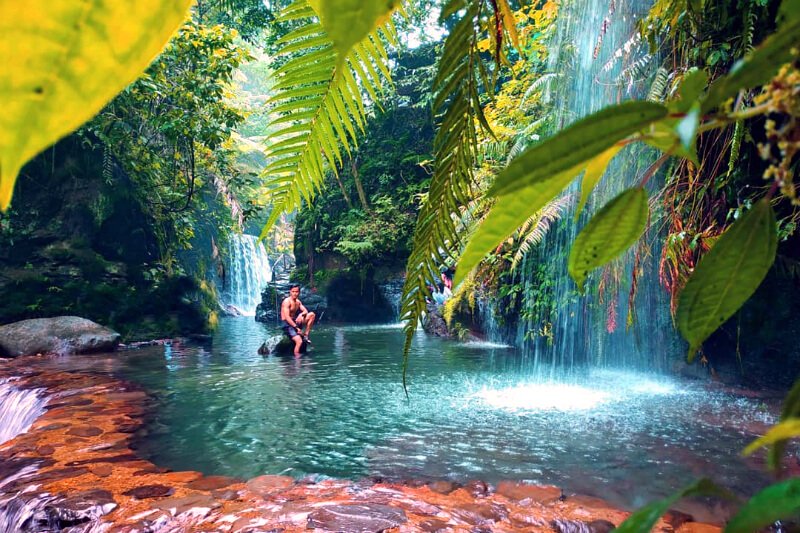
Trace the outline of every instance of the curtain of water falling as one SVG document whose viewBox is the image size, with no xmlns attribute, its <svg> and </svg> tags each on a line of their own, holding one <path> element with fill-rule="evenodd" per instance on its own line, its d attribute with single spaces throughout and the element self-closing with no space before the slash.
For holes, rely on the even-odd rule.
<svg viewBox="0 0 800 533">
<path fill-rule="evenodd" d="M 522 268 L 519 280 L 527 297 L 522 309 L 533 309 L 533 298 L 553 297 L 556 308 L 555 314 L 537 312 L 518 321 L 516 344 L 522 348 L 526 366 L 544 378 L 563 377 L 585 366 L 609 366 L 640 370 L 662 370 L 676 349 L 676 340 L 669 315 L 668 296 L 658 282 L 658 261 L 661 253 L 657 227 L 659 207 L 652 202 L 652 225 L 644 241 L 650 246 L 629 252 L 610 269 L 596 271 L 587 285 L 587 295 L 580 296 L 567 272 L 567 259 L 572 242 L 589 217 L 613 197 L 639 181 L 644 171 L 655 159 L 655 151 L 641 146 L 624 148 L 614 159 L 578 223 L 573 223 L 571 212 L 550 232 L 537 253 L 529 255 Z M 562 5 L 554 38 L 550 46 L 549 69 L 559 75 L 546 97 L 553 105 L 552 133 L 589 114 L 622 100 L 645 97 L 657 65 L 657 58 L 649 57 L 647 45 L 639 40 L 636 24 L 646 14 L 651 2 L 647 0 L 569 0 Z M 541 268 L 547 268 L 553 282 L 552 290 L 543 291 L 537 284 L 541 277 Z M 632 306 L 628 306 L 635 263 L 637 284 Z M 577 200 L 579 186 L 578 182 L 570 190 Z"/>
<path fill-rule="evenodd" d="M 4 443 L 18 435 L 28 430 L 32 423 L 43 413 L 46 400 L 40 389 L 20 389 L 16 387 L 9 380 L 0 381 L 0 444 Z"/>
<path fill-rule="evenodd" d="M 249 235 L 232 235 L 230 239 L 227 276 L 223 293 L 223 300 L 225 304 L 233 306 L 243 314 L 254 315 L 257 306 L 261 301 L 261 292 L 272 279 L 272 271 L 264 245 L 256 237 Z"/>
</svg>

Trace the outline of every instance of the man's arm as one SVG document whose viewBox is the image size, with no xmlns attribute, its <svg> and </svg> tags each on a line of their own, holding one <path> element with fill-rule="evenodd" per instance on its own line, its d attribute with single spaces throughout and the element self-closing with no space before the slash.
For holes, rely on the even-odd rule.
<svg viewBox="0 0 800 533">
<path fill-rule="evenodd" d="M 301 311 L 304 315 L 307 315 L 309 313 L 307 309 L 302 303 L 303 302 L 297 302 L 299 303 L 299 307 Z"/>
</svg>

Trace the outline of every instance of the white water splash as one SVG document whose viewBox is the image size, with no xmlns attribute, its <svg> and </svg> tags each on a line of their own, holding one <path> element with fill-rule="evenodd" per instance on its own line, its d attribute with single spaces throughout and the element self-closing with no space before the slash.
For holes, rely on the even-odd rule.
<svg viewBox="0 0 800 533">
<path fill-rule="evenodd" d="M 12 381 L 3 379 L 0 383 L 0 445 L 27 431 L 35 420 L 44 412 L 44 407 L 47 401 L 46 397 L 43 395 L 44 389 L 21 389 L 14 386 Z"/>
<path fill-rule="evenodd" d="M 264 245 L 256 237 L 249 235 L 231 235 L 230 239 L 227 276 L 224 283 L 223 300 L 226 305 L 234 307 L 243 315 L 254 316 L 257 306 L 261 301 L 261 292 L 272 279 L 272 271 Z"/>
</svg>

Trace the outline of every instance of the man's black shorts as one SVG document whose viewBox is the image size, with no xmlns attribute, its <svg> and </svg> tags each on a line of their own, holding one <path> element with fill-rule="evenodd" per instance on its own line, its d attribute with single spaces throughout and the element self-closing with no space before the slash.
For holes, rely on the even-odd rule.
<svg viewBox="0 0 800 533">
<path fill-rule="evenodd" d="M 282 328 L 286 335 L 290 338 L 300 335 L 302 336 L 299 330 L 285 321 L 282 321 Z"/>
</svg>

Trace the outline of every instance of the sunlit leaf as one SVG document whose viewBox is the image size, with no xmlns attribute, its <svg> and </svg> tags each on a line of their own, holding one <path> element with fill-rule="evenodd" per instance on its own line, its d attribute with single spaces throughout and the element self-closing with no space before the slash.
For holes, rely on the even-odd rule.
<svg viewBox="0 0 800 533">
<path fill-rule="evenodd" d="M 528 150 L 518 157 L 499 175 L 489 194 L 493 196 L 502 196 L 533 184 L 537 181 L 551 179 L 556 174 L 575 168 L 580 170 L 593 158 L 623 139 L 667 115 L 667 109 L 662 105 L 650 102 L 629 101 L 618 105 L 608 107 L 575 123 L 552 137 Z"/>
<path fill-rule="evenodd" d="M 800 419 L 800 379 L 798 379 L 784 399 L 783 405 L 780 418 L 781 423 L 794 419 Z M 776 440 L 773 444 L 767 456 L 768 466 L 774 470 L 780 466 L 782 457 L 786 446 L 786 440 Z"/>
<path fill-rule="evenodd" d="M 702 479 L 690 486 L 664 499 L 653 502 L 639 509 L 626 519 L 618 528 L 614 529 L 615 533 L 650 533 L 661 516 L 678 500 L 685 497 L 700 495 L 713 495 L 730 499 L 734 496 L 729 492 L 719 487 L 707 479 Z"/>
<path fill-rule="evenodd" d="M 728 523 L 725 529 L 725 533 L 750 533 L 761 530 L 778 520 L 796 517 L 800 512 L 800 479 L 796 478 L 771 485 L 753 496 Z"/>
<path fill-rule="evenodd" d="M 454 283 L 459 283 L 482 260 L 484 256 L 512 234 L 529 216 L 542 208 L 563 190 L 573 179 L 580 169 L 573 168 L 564 172 L 542 179 L 531 185 L 508 195 L 499 198 L 485 219 L 472 236 L 462 254 L 457 267 Z"/>
<path fill-rule="evenodd" d="M 700 98 L 708 83 L 708 75 L 704 70 L 695 68 L 690 70 L 684 75 L 679 91 L 680 99 L 675 102 L 671 108 L 679 112 L 687 112 Z"/>
<path fill-rule="evenodd" d="M 615 155 L 621 150 L 622 146 L 613 146 L 591 160 L 587 166 L 581 182 L 581 196 L 576 211 L 575 216 L 576 220 L 584 208 L 590 194 L 602 177 L 605 172 L 608 165 Z"/>
<path fill-rule="evenodd" d="M 568 262 L 569 274 L 582 291 L 588 272 L 609 262 L 621 254 L 640 237 L 646 227 L 649 216 L 649 209 L 647 193 L 643 188 L 634 188 L 625 191 L 613 199 L 594 216 L 577 236 L 571 250 Z"/>
<path fill-rule="evenodd" d="M 507 0 L 497 0 L 497 6 L 502 16 L 503 22 L 503 26 L 507 32 L 511 40 L 514 47 L 518 50 L 522 50 L 520 46 L 519 35 L 516 28 L 515 18 L 513 12 L 508 4 Z"/>
<path fill-rule="evenodd" d="M 800 436 L 800 418 L 791 418 L 780 423 L 772 427 L 767 433 L 750 444 L 743 450 L 742 454 L 746 456 L 751 454 L 762 447 L 775 444 L 779 442 Z"/>
<path fill-rule="evenodd" d="M 5 210 L 10 202 L 16 178 L 22 166 L 39 152 L 91 118 L 124 87 L 136 79 L 162 49 L 169 38 L 186 17 L 191 0 L 138 0 L 134 2 L 51 0 L 0 0 L 0 98 L 3 108 L 0 118 L 0 210 Z"/>
<path fill-rule="evenodd" d="M 399 0 L 309 0 L 309 4 L 319 16 L 321 24 L 333 43 L 341 63 L 354 45 L 360 42 L 368 35 L 376 29 L 386 23 L 392 12 L 399 5 Z"/>
<path fill-rule="evenodd" d="M 696 147 L 696 139 L 700 121 L 700 104 L 696 101 L 682 119 L 678 123 L 676 127 L 676 132 L 681 142 L 681 146 L 686 154 L 691 154 L 690 160 L 697 162 Z"/>
<path fill-rule="evenodd" d="M 717 79 L 711 86 L 702 106 L 702 110 L 704 114 L 729 98 L 734 97 L 740 90 L 752 88 L 765 84 L 772 78 L 780 66 L 792 60 L 793 56 L 792 49 L 800 46 L 800 17 L 786 17 L 785 22 L 757 48 L 746 57 L 733 65 L 729 74 Z"/>
<path fill-rule="evenodd" d="M 710 251 L 701 259 L 680 295 L 676 317 L 677 327 L 690 345 L 689 358 L 690 362 L 703 341 L 737 311 L 755 291 L 767 273 L 774 260 L 777 243 L 777 234 L 775 218 L 771 207 L 766 199 L 762 199 L 748 212 L 725 232 Z"/>
</svg>

